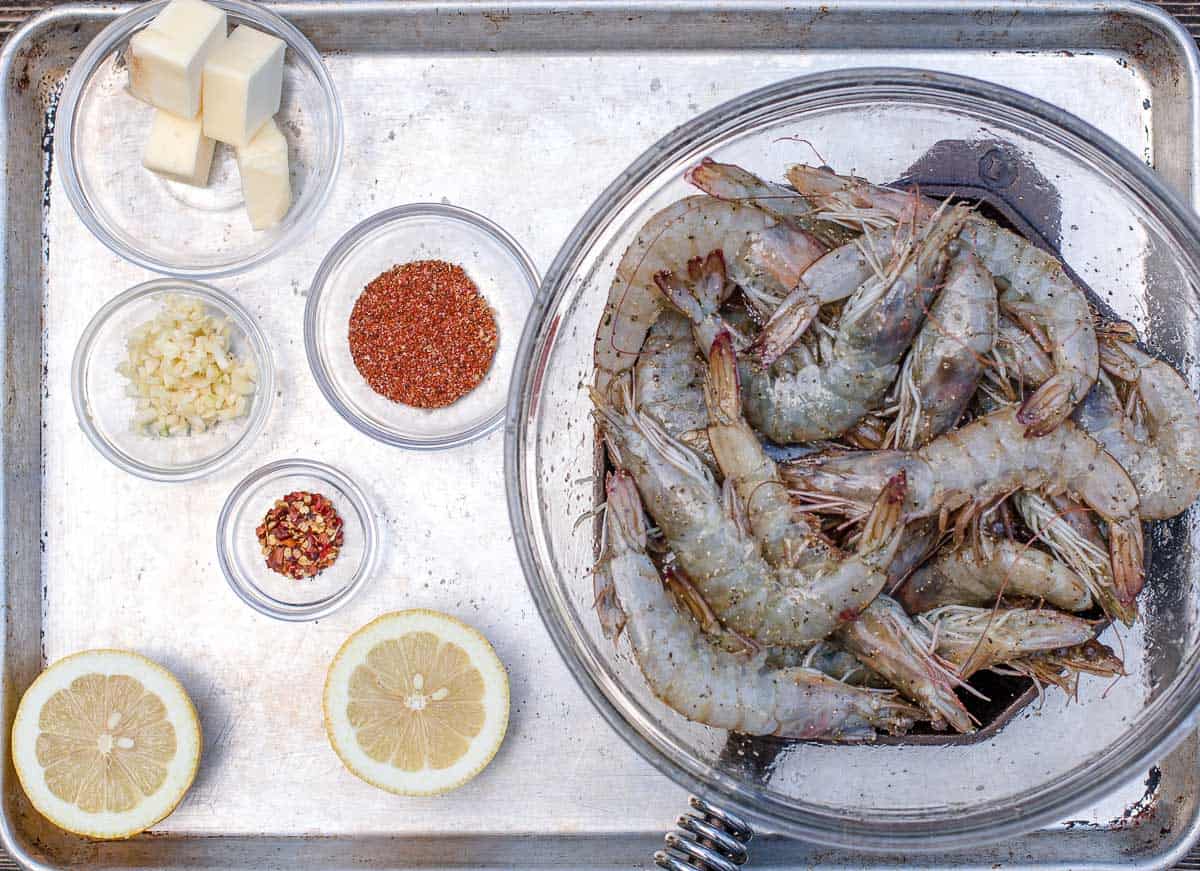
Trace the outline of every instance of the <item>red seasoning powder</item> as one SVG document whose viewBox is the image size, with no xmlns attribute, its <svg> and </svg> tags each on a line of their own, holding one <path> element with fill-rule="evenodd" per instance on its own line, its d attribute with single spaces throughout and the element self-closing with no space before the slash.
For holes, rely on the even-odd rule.
<svg viewBox="0 0 1200 871">
<path fill-rule="evenodd" d="M 349 320 L 349 346 L 356 368 L 374 391 L 391 400 L 420 408 L 439 408 L 452 404 L 480 384 L 490 367 L 499 341 L 493 312 L 461 266 L 438 260 L 421 260 L 394 267 L 371 281 L 356 301 Z"/>
</svg>

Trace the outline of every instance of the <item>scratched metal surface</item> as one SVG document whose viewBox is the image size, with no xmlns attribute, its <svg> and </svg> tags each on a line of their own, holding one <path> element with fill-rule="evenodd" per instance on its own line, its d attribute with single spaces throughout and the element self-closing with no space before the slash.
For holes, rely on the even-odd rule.
<svg viewBox="0 0 1200 871">
<path fill-rule="evenodd" d="M 359 866 L 628 868 L 643 863 L 686 800 L 682 792 L 628 749 L 597 717 L 572 682 L 541 628 L 513 552 L 503 496 L 501 433 L 452 453 L 411 454 L 372 443 L 341 422 L 325 404 L 308 374 L 301 341 L 302 294 L 322 255 L 345 229 L 376 210 L 405 201 L 443 200 L 483 212 L 513 232 L 543 269 L 587 205 L 627 163 L 668 129 L 726 98 L 786 76 L 847 65 L 920 66 L 974 75 L 1034 93 L 1095 123 L 1152 164 L 1185 195 L 1194 195 L 1197 80 L 1178 33 L 1158 17 L 1130 6 L 1047 2 L 997 8 L 867 3 L 856 7 L 752 4 L 727 17 L 701 6 L 660 0 L 616 6 L 461 5 L 292 2 L 280 7 L 324 53 L 345 104 L 347 159 L 324 221 L 287 256 L 219 285 L 238 294 L 269 333 L 279 370 L 280 401 L 251 455 L 209 480 L 185 485 L 152 484 L 123 474 L 99 459 L 75 425 L 67 383 L 71 351 L 84 325 L 102 301 L 149 275 L 114 257 L 86 232 L 63 197 L 42 137 L 69 61 L 120 6 L 58 8 L 6 47 L 3 87 L 5 135 L 5 550 L 2 706 L 6 733 L 19 694 L 45 662 L 89 645 L 129 646 L 159 659 L 180 675 L 202 713 L 207 743 L 200 775 L 186 801 L 148 837 L 121 844 L 90 845 L 56 834 L 26 806 L 3 752 L 1 834 L 22 861 L 50 866 L 337 867 Z M 467 618 L 491 638 L 512 672 L 513 712 L 509 737 L 493 765 L 471 785 L 439 800 L 399 800 L 373 790 L 345 772 L 325 742 L 318 703 L 325 665 L 347 633 L 385 609 L 435 607 Z M 230 487 L 257 464 L 296 454 L 334 462 L 366 486 L 383 513 L 384 554 L 377 579 L 344 611 L 312 625 L 283 625 L 251 613 L 226 589 L 213 555 L 215 516 Z M 937 858 L 954 866 L 1122 867 L 1160 867 L 1182 856 L 1197 830 L 1197 742 L 1192 739 L 1156 768 L 1069 823 L 967 856 Z M 758 842 L 753 868 L 903 866 L 907 860 L 835 853 L 768 836 Z"/>
</svg>

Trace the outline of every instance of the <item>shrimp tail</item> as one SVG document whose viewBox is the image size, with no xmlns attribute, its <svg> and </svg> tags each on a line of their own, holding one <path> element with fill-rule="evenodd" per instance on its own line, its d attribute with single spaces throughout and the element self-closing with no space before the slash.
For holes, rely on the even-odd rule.
<svg viewBox="0 0 1200 871">
<path fill-rule="evenodd" d="M 1119 599 L 1123 604 L 1130 605 L 1135 601 L 1144 584 L 1144 547 L 1143 534 L 1139 518 L 1136 516 L 1111 523 L 1109 531 L 1109 545 L 1113 574 L 1113 580 Z"/>
<path fill-rule="evenodd" d="M 1053 432 L 1071 413 L 1080 397 L 1076 395 L 1076 379 L 1071 372 L 1059 372 L 1045 382 L 1025 400 L 1017 415 L 1017 420 L 1026 426 L 1025 433 L 1026 437 L 1041 437 Z"/>
<path fill-rule="evenodd" d="M 684 181 L 713 197 L 725 200 L 737 200 L 745 197 L 747 190 L 755 187 L 762 183 L 756 177 L 736 165 L 718 163 L 710 157 L 704 157 L 700 163 L 687 169 L 684 174 Z"/>
<path fill-rule="evenodd" d="M 902 470 L 890 478 L 879 495 L 866 519 L 858 547 L 859 556 L 864 556 L 893 547 L 898 544 L 904 529 L 904 501 L 907 490 L 907 475 Z"/>
<path fill-rule="evenodd" d="M 816 295 L 793 291 L 776 310 L 750 346 L 749 350 L 763 366 L 769 366 L 786 353 L 806 331 L 819 312 L 820 300 Z"/>
<path fill-rule="evenodd" d="M 738 373 L 732 337 L 728 331 L 721 331 L 710 349 L 708 375 L 704 387 L 705 398 L 709 413 L 714 419 L 714 423 L 724 426 L 734 425 L 741 420 L 742 415 Z"/>
<path fill-rule="evenodd" d="M 701 302 L 684 281 L 677 277 L 673 273 L 664 271 L 654 275 L 654 282 L 671 304 L 694 323 L 699 323 L 704 319 L 705 313 Z"/>
<path fill-rule="evenodd" d="M 1126 341 L 1121 334 L 1115 331 L 1098 331 L 1098 346 L 1100 367 L 1109 374 L 1126 382 L 1136 382 L 1141 375 L 1141 367 L 1125 349 Z"/>
</svg>

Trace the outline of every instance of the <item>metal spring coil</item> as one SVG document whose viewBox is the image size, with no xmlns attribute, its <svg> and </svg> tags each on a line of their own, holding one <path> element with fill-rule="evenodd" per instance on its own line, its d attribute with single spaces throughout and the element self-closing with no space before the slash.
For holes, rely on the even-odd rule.
<svg viewBox="0 0 1200 871">
<path fill-rule="evenodd" d="M 712 805 L 693 795 L 689 800 L 690 808 L 699 813 L 689 813 L 676 818 L 677 829 L 665 834 L 666 849 L 655 853 L 654 860 L 658 867 L 674 871 L 735 871 L 748 860 L 747 844 L 753 835 L 751 827 L 736 815 Z"/>
</svg>

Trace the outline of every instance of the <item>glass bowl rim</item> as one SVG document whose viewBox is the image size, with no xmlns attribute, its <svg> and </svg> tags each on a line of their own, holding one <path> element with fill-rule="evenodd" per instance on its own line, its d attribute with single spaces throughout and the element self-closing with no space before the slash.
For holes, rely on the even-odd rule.
<svg viewBox="0 0 1200 871">
<path fill-rule="evenodd" d="M 123 471 L 150 480 L 165 482 L 181 482 L 199 479 L 233 462 L 257 437 L 264 427 L 274 400 L 275 382 L 275 363 L 266 334 L 245 308 L 230 295 L 212 286 L 184 278 L 162 277 L 143 282 L 120 293 L 104 304 L 89 321 L 76 346 L 71 365 L 71 382 L 72 400 L 78 423 L 87 438 L 100 454 Z M 85 368 L 99 333 L 112 317 L 127 306 L 154 295 L 172 292 L 200 299 L 232 320 L 263 362 L 262 371 L 257 373 L 256 399 L 252 406 L 242 434 L 229 448 L 204 462 L 178 470 L 127 459 L 97 429 L 86 409 Z"/>
<path fill-rule="evenodd" d="M 672 162 L 718 132 L 783 101 L 816 97 L 840 90 L 902 88 L 935 97 L 974 100 L 1033 119 L 1098 152 L 1136 188 L 1142 201 L 1162 209 L 1200 247 L 1200 217 L 1157 175 L 1111 137 L 1064 109 L 1010 88 L 966 76 L 913 68 L 863 67 L 796 76 L 745 93 L 699 115 L 665 135 L 633 161 L 586 210 L 554 258 L 526 322 L 510 386 L 505 441 L 506 497 L 516 551 L 541 619 L 576 683 L 617 734 L 653 767 L 688 790 L 727 802 L 732 809 L 783 833 L 827 846 L 880 852 L 902 850 L 923 853 L 965 848 L 997 841 L 1053 823 L 1094 802 L 1166 754 L 1195 728 L 1200 700 L 1200 670 L 1182 669 L 1170 688 L 1151 703 L 1161 709 L 1140 730 L 1129 729 L 1109 745 L 1101 760 L 1079 765 L 998 813 L 994 804 L 987 804 L 982 813 L 972 808 L 931 820 L 907 820 L 886 811 L 869 819 L 847 817 L 812 806 L 801 808 L 773 797 L 751 794 L 739 781 L 688 754 L 678 755 L 669 739 L 653 728 L 644 734 L 623 715 L 608 693 L 629 703 L 627 691 L 606 676 L 586 644 L 575 644 L 575 630 L 556 615 L 555 580 L 542 576 L 542 565 L 534 550 L 536 505 L 527 504 L 525 484 L 533 469 L 526 464 L 523 423 L 531 407 L 536 411 L 536 359 L 543 332 L 553 328 L 545 319 L 558 297 L 570 291 L 567 281 L 579 267 L 580 251 L 607 228 L 639 189 L 658 175 L 660 165 Z"/>
<path fill-rule="evenodd" d="M 157 273 L 200 279 L 209 279 L 236 274 L 272 259 L 286 250 L 314 226 L 330 196 L 342 162 L 344 142 L 343 109 L 331 76 L 318 51 L 299 29 L 268 6 L 246 0 L 205 0 L 251 22 L 270 27 L 303 59 L 318 81 L 330 116 L 332 159 L 323 178 L 314 179 L 319 188 L 297 220 L 273 242 L 240 259 L 207 266 L 186 265 L 166 262 L 127 244 L 109 229 L 108 223 L 92 208 L 84 191 L 72 146 L 78 109 L 84 88 L 104 61 L 128 39 L 130 34 L 154 17 L 170 0 L 151 0 L 136 5 L 107 24 L 86 46 L 69 70 L 60 100 L 54 139 L 63 136 L 63 147 L 57 149 L 64 191 L 78 218 L 106 247 L 128 261 Z"/>
<path fill-rule="evenodd" d="M 464 445 L 490 434 L 504 423 L 508 402 L 502 402 L 493 414 L 474 426 L 436 437 L 418 438 L 398 435 L 364 419 L 343 402 L 330 376 L 317 335 L 318 308 L 331 276 L 363 239 L 381 227 L 419 217 L 429 217 L 465 225 L 495 242 L 509 257 L 523 274 L 531 299 L 531 313 L 535 304 L 541 280 L 537 268 L 525 250 L 510 233 L 487 217 L 463 207 L 440 203 L 418 202 L 391 207 L 374 214 L 353 226 L 336 241 L 320 264 L 311 282 L 304 314 L 304 344 L 310 370 L 323 396 L 340 416 L 360 432 L 378 441 L 397 447 L 422 451 L 436 451 Z"/>
<path fill-rule="evenodd" d="M 271 462 L 254 470 L 237 483 L 226 498 L 218 516 L 215 538 L 218 562 L 228 585 L 241 601 L 262 615 L 288 622 L 306 622 L 323 618 L 337 611 L 354 597 L 374 574 L 379 556 L 380 534 L 374 506 L 365 492 L 352 478 L 333 466 L 323 462 L 301 458 L 290 458 Z M 361 562 L 350 581 L 336 593 L 314 603 L 295 605 L 280 602 L 276 605 L 269 604 L 248 592 L 232 564 L 232 558 L 226 546 L 227 533 L 235 510 L 251 493 L 266 482 L 278 476 L 296 473 L 331 479 L 347 498 L 362 521 L 364 542 Z"/>
</svg>

